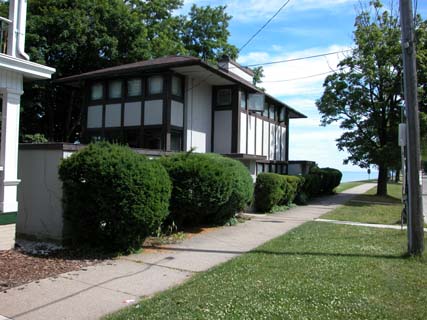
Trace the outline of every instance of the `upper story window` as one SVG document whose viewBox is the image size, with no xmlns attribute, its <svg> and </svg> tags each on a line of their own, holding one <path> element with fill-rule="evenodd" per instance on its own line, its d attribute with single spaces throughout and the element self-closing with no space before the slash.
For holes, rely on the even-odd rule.
<svg viewBox="0 0 427 320">
<path fill-rule="evenodd" d="M 161 94 L 163 91 L 163 77 L 159 75 L 155 76 L 153 76 L 148 79 L 148 92 L 150 95 Z"/>
<path fill-rule="evenodd" d="M 279 121 L 281 122 L 285 122 L 286 108 L 284 107 L 282 107 L 280 111 Z"/>
<path fill-rule="evenodd" d="M 218 89 L 217 94 L 217 105 L 220 106 L 224 106 L 231 105 L 232 103 L 232 90 L 230 89 Z"/>
<path fill-rule="evenodd" d="M 275 109 L 274 105 L 270 105 L 269 108 L 269 118 L 274 120 L 275 118 Z"/>
<path fill-rule="evenodd" d="M 242 90 L 240 97 L 240 106 L 242 110 L 246 110 L 246 104 L 247 106 L 246 97 L 246 93 L 243 91 Z"/>
<path fill-rule="evenodd" d="M 264 102 L 264 107 L 263 116 L 268 117 L 269 115 L 269 107 L 268 103 Z"/>
<path fill-rule="evenodd" d="M 180 77 L 174 76 L 172 78 L 172 95 L 179 96 L 177 97 L 182 97 L 183 95 L 182 84 L 182 80 Z"/>
<path fill-rule="evenodd" d="M 121 98 L 122 96 L 122 81 L 120 80 L 113 80 L 109 82 L 108 91 L 108 95 L 110 99 L 114 99 Z"/>
<path fill-rule="evenodd" d="M 142 80 L 140 79 L 131 79 L 127 81 L 127 96 L 130 97 L 141 96 L 142 94 Z"/>
<path fill-rule="evenodd" d="M 101 83 L 96 83 L 92 85 L 91 90 L 91 100 L 99 100 L 103 98 L 103 84 Z"/>
</svg>

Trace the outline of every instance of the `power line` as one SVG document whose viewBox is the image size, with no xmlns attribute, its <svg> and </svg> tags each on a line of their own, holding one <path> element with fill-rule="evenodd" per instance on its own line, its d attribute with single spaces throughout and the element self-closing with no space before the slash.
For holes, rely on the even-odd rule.
<svg viewBox="0 0 427 320">
<path fill-rule="evenodd" d="M 331 70 L 327 72 L 320 73 L 307 76 L 303 77 L 294 78 L 290 79 L 279 80 L 265 81 L 261 82 L 261 84 L 268 83 L 272 83 L 287 82 L 299 80 L 311 78 L 315 77 L 332 73 L 339 71 L 341 69 L 334 69 L 336 70 Z"/>
<path fill-rule="evenodd" d="M 354 50 L 352 49 L 348 49 L 344 50 L 326 53 L 314 55 L 301 57 L 283 60 L 279 60 L 275 61 L 267 62 L 256 64 L 245 65 L 245 67 L 252 67 L 257 66 L 270 65 L 275 64 L 284 63 L 302 60 L 309 59 L 326 56 L 336 54 L 352 51 Z"/>
<path fill-rule="evenodd" d="M 284 7 L 286 7 L 290 0 L 287 0 L 276 12 L 262 27 L 258 29 L 258 31 L 251 36 L 247 41 L 238 51 L 240 53 L 255 37 L 271 22 L 280 12 Z"/>
</svg>

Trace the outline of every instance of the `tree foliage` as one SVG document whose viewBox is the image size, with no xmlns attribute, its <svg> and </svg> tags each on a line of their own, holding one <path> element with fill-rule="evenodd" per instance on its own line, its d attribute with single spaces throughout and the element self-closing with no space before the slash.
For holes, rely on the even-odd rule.
<svg viewBox="0 0 427 320">
<path fill-rule="evenodd" d="M 237 56 L 238 51 L 235 46 L 228 43 L 228 38 L 230 34 L 228 28 L 231 17 L 225 12 L 226 6 L 210 7 L 211 6 L 199 7 L 193 4 L 189 13 L 188 19 L 184 22 L 183 38 L 184 46 L 188 49 L 191 56 L 196 56 L 206 61 L 214 61 L 223 55 L 227 55 L 234 60 Z"/>
<path fill-rule="evenodd" d="M 403 104 L 402 79 L 403 70 L 401 56 L 400 33 L 399 22 L 393 11 L 384 10 L 380 1 L 372 1 L 370 8 L 362 10 L 356 18 L 354 36 L 355 47 L 351 55 L 342 60 L 338 66 L 340 70 L 327 77 L 324 83 L 324 92 L 321 98 L 316 103 L 322 117 L 321 121 L 324 126 L 339 121 L 340 127 L 346 131 L 337 141 L 338 149 L 349 151 L 349 156 L 345 161 L 365 168 L 371 165 L 375 165 L 379 168 L 378 189 L 378 194 L 383 195 L 387 193 L 387 175 L 388 169 L 400 167 L 400 150 L 397 144 L 398 128 Z M 419 47 L 419 54 L 424 55 L 427 49 Z M 425 33 L 425 24 L 421 24 L 417 29 L 423 28 Z"/>
</svg>

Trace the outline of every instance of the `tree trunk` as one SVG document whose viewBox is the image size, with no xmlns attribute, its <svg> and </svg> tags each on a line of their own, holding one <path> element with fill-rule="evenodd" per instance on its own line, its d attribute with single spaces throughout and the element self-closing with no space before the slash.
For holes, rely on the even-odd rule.
<svg viewBox="0 0 427 320">
<path fill-rule="evenodd" d="M 400 181 L 400 169 L 396 169 L 395 174 L 395 183 L 401 182 Z"/>
<path fill-rule="evenodd" d="M 388 175 L 388 171 L 387 167 L 383 165 L 379 165 L 379 171 L 377 183 L 377 195 L 380 196 L 386 196 L 387 194 L 387 187 Z"/>
</svg>

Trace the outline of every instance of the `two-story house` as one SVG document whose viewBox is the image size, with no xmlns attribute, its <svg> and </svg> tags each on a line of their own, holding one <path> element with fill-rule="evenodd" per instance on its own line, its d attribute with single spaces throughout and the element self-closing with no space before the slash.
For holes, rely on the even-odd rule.
<svg viewBox="0 0 427 320">
<path fill-rule="evenodd" d="M 98 139 L 104 139 L 125 143 L 134 148 L 160 151 L 187 151 L 220 153 L 239 160 L 246 164 L 253 176 L 264 171 L 283 173 L 288 173 L 289 147 L 289 120 L 306 117 L 281 101 L 267 94 L 252 84 L 253 76 L 252 71 L 225 57 L 219 62 L 218 66 L 213 66 L 195 57 L 181 56 L 168 56 L 89 72 L 57 80 L 63 84 L 82 88 L 84 93 L 84 115 L 81 142 L 86 143 Z"/>
</svg>

